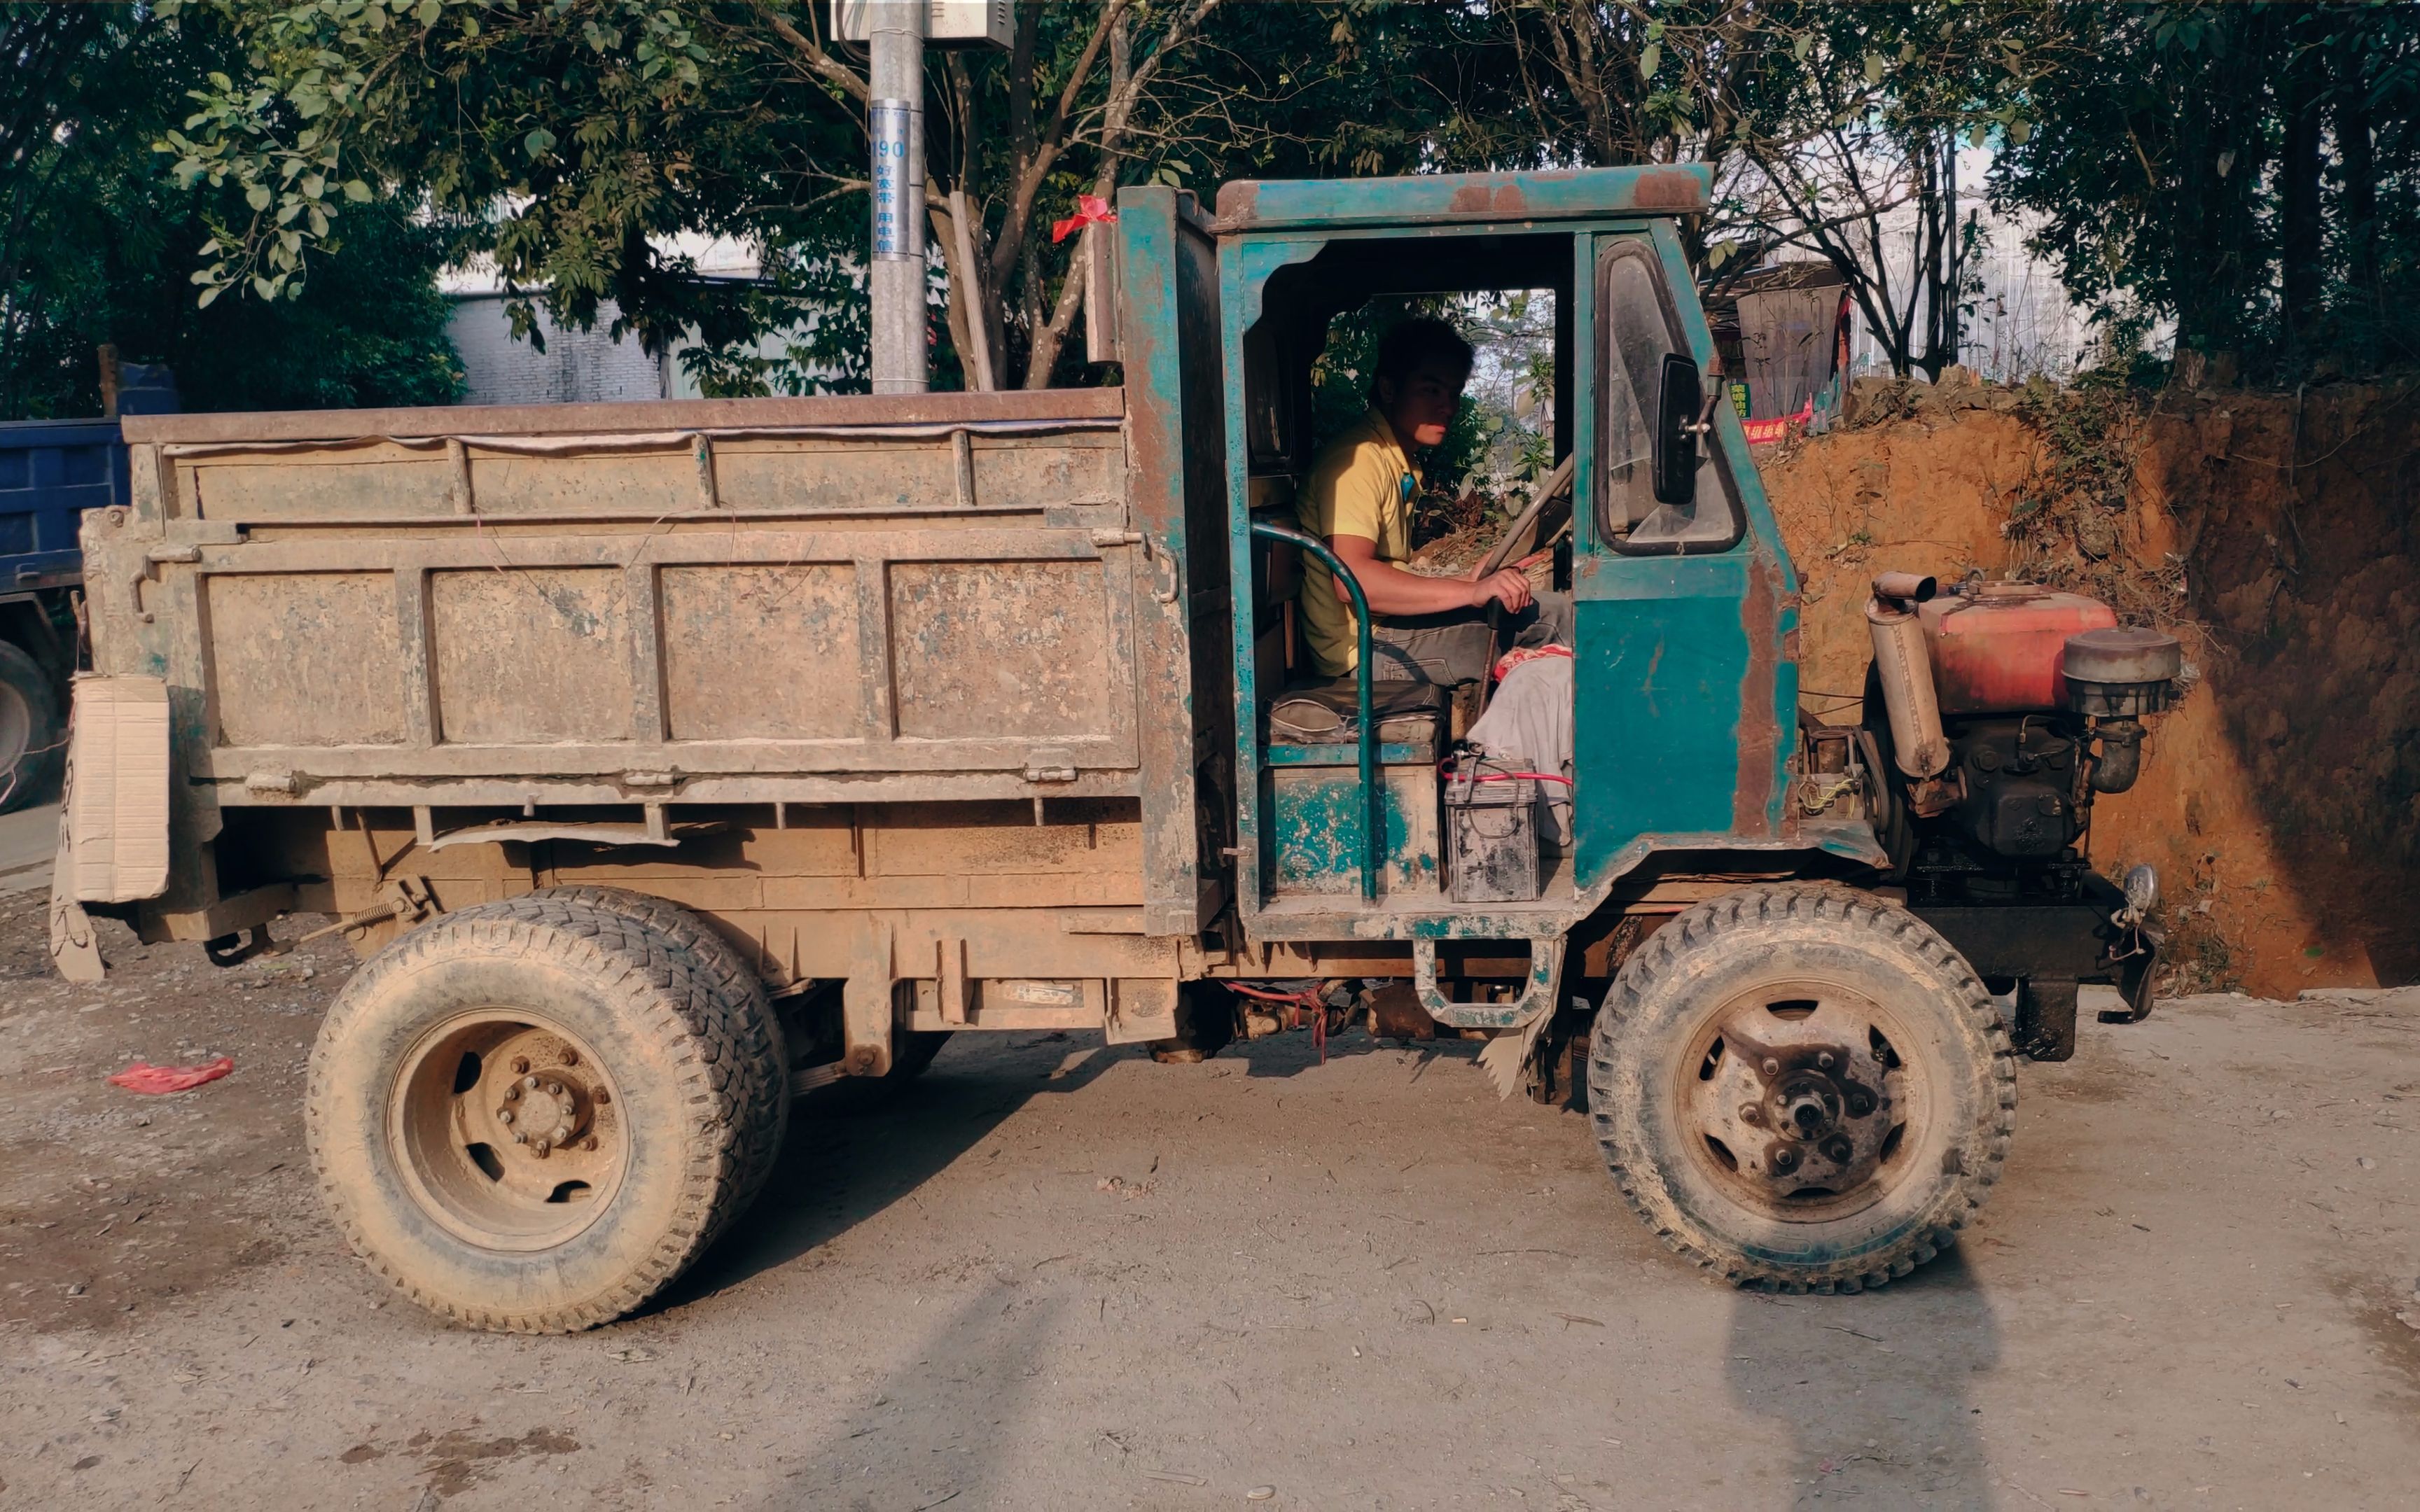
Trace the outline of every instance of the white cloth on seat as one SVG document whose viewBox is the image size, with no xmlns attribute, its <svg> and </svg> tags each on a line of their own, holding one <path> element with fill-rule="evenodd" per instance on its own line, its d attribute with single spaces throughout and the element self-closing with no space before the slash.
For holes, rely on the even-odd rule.
<svg viewBox="0 0 2420 1512">
<path fill-rule="evenodd" d="M 1527 771 L 1570 779 L 1574 774 L 1574 660 L 1559 654 L 1520 660 L 1503 674 L 1482 716 L 1470 727 L 1466 739 L 1492 760 Z M 1573 789 L 1564 783 L 1540 782 L 1540 829 L 1561 846 L 1570 845 Z"/>
</svg>

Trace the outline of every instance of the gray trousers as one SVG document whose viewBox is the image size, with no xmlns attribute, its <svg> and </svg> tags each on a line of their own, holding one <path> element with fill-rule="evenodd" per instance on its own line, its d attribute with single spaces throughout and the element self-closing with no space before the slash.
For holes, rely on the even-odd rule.
<svg viewBox="0 0 2420 1512">
<path fill-rule="evenodd" d="M 1373 681 L 1422 681 L 1448 688 L 1484 680 L 1498 653 L 1497 627 L 1490 624 L 1486 609 L 1474 608 L 1419 616 L 1373 616 Z M 1514 644 L 1573 644 L 1571 598 L 1568 594 L 1544 592 L 1518 614 L 1497 616 Z"/>
</svg>

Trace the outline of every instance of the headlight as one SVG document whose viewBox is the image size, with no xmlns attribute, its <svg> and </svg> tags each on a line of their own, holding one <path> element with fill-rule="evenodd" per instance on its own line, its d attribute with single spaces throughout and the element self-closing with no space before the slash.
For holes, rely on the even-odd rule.
<svg viewBox="0 0 2420 1512">
<path fill-rule="evenodd" d="M 2159 903 L 2159 880 L 2155 869 L 2147 863 L 2131 868 L 2122 881 L 2122 890 L 2129 906 L 2138 918 L 2147 916 Z"/>
</svg>

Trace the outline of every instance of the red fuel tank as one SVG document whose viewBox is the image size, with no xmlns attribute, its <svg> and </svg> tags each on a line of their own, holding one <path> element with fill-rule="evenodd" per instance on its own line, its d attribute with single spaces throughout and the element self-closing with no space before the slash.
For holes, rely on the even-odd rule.
<svg viewBox="0 0 2420 1512">
<path fill-rule="evenodd" d="M 1941 714 L 1948 716 L 2057 709 L 2067 705 L 2062 659 L 2066 640 L 2076 633 L 2116 625 L 2114 611 L 2096 599 L 2021 583 L 1969 583 L 1954 594 L 1947 592 L 1917 607 L 1931 663 Z"/>
</svg>

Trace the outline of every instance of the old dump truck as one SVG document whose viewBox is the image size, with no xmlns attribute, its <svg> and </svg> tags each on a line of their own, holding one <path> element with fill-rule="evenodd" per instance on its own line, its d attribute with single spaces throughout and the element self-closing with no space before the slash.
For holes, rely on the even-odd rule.
<svg viewBox="0 0 2420 1512">
<path fill-rule="evenodd" d="M 308 1138 L 334 1216 L 375 1270 L 440 1315 L 495 1330 L 578 1330 L 628 1313 L 687 1267 L 764 1181 L 794 1095 L 836 1078 L 909 1075 L 954 1032 L 1081 1028 L 1177 1053 L 1366 1006 L 1391 1031 L 1482 1040 L 1493 1070 L 1564 1096 L 1582 1076 L 1593 1126 L 1626 1199 L 1685 1257 L 1742 1284 L 1850 1291 L 1900 1275 L 1951 1242 L 2003 1168 L 2019 1054 L 2068 1055 L 2080 981 L 2113 981 L 2139 1012 L 2152 959 L 2147 876 L 2122 893 L 2083 859 L 2092 795 L 2132 780 L 2146 714 L 2167 696 L 2174 645 L 2116 630 L 2099 605 L 2004 583 L 1947 594 L 1915 577 L 1877 585 L 1873 714 L 1851 726 L 1800 714 L 1795 581 L 1730 407 L 1700 402 L 1711 348 L 1676 227 L 1710 199 L 1702 170 L 1663 167 L 1225 186 L 1213 215 L 1166 188 L 1126 189 L 1091 293 L 1124 386 L 1047 392 L 133 419 L 133 497 L 85 526 L 94 674 L 80 680 L 53 949 L 71 975 L 101 972 L 92 915 L 235 962 L 311 928 L 340 931 L 367 957 L 327 1012 L 308 1067 Z M 1577 600 L 1573 838 L 1539 854 L 1533 895 L 1465 903 L 1439 785 L 1458 714 L 1383 684 L 1326 687 L 1342 732 L 1324 745 L 1273 737 L 1265 716 L 1299 660 L 1286 602 L 1306 539 L 1286 522 L 1312 449 L 1309 374 L 1333 317 L 1383 292 L 1551 290 L 1571 504 L 1557 573 Z M 1521 523 L 1523 550 L 1561 532 L 1551 509 Z"/>
</svg>

